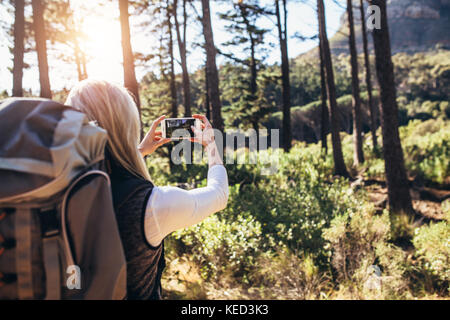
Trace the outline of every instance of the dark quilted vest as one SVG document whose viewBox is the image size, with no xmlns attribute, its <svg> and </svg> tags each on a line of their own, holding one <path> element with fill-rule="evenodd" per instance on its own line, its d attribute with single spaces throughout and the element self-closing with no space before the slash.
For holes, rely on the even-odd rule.
<svg viewBox="0 0 450 320">
<path fill-rule="evenodd" d="M 109 161 L 112 192 L 115 211 L 120 234 L 124 249 L 127 263 L 127 298 L 135 300 L 157 300 L 161 299 L 161 278 L 162 272 L 165 266 L 164 251 L 164 244 L 162 243 L 157 247 L 151 246 L 146 239 L 144 229 L 144 225 L 145 209 L 153 188 L 153 184 L 145 179 L 138 178 L 113 161 L 109 155 Z"/>
</svg>

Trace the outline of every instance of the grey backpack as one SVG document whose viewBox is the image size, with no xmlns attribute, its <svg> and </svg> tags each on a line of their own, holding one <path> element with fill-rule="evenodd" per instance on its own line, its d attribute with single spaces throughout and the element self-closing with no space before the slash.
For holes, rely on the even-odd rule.
<svg viewBox="0 0 450 320">
<path fill-rule="evenodd" d="M 46 99 L 18 99 L 12 98 L 0 102 L 0 299 L 123 299 L 126 295 L 126 263 L 113 206 L 109 177 L 102 169 L 106 142 L 106 132 L 88 121 L 84 114 L 70 107 Z"/>
</svg>

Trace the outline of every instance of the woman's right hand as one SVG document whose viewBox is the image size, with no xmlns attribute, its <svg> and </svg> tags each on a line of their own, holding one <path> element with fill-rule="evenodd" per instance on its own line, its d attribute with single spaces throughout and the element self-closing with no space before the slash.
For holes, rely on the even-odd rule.
<svg viewBox="0 0 450 320">
<path fill-rule="evenodd" d="M 223 165 L 223 161 L 214 139 L 214 131 L 210 123 L 207 118 L 203 115 L 195 114 L 193 117 L 202 121 L 201 125 L 201 129 L 199 128 L 192 127 L 194 134 L 194 138 L 190 138 L 191 142 L 195 142 L 200 143 L 204 146 L 206 151 L 208 155 L 208 162 L 210 168 L 215 165 Z"/>
<path fill-rule="evenodd" d="M 211 143 L 214 143 L 214 131 L 211 124 L 210 123 L 206 116 L 197 114 L 193 114 L 193 118 L 201 120 L 201 128 L 197 128 L 193 126 L 191 126 L 192 129 L 194 133 L 194 137 L 190 139 L 192 143 L 193 142 L 201 143 L 204 147 L 208 147 Z"/>
</svg>

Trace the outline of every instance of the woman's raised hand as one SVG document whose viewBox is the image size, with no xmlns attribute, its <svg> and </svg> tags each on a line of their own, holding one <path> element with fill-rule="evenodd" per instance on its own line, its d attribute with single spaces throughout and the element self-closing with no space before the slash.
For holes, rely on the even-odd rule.
<svg viewBox="0 0 450 320">
<path fill-rule="evenodd" d="M 194 137 L 190 138 L 191 142 L 196 142 L 202 144 L 206 148 L 209 144 L 214 142 L 214 131 L 211 124 L 210 123 L 206 116 L 197 114 L 194 114 L 193 117 L 194 118 L 201 120 L 201 128 L 198 128 L 194 126 L 191 127 L 194 133 Z"/>
<path fill-rule="evenodd" d="M 159 147 L 171 141 L 171 138 L 162 138 L 162 132 L 156 130 L 158 126 L 162 121 L 165 117 L 165 114 L 156 119 L 152 124 L 148 132 L 140 144 L 139 143 L 138 149 L 143 156 L 149 155 L 155 151 Z"/>
<path fill-rule="evenodd" d="M 206 151 L 208 155 L 208 162 L 210 168 L 215 165 L 223 165 L 222 157 L 221 157 L 214 139 L 214 131 L 211 125 L 206 116 L 202 115 L 195 114 L 193 117 L 202 121 L 201 125 L 201 129 L 199 128 L 191 127 L 194 132 L 194 138 L 189 139 L 193 142 L 197 142 L 200 143 L 204 146 Z"/>
</svg>

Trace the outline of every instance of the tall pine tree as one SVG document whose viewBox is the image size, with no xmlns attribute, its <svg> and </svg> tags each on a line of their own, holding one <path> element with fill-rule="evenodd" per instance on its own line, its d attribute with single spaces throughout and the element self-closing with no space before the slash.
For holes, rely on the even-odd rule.
<svg viewBox="0 0 450 320">
<path fill-rule="evenodd" d="M 352 103 L 353 125 L 354 160 L 355 164 L 361 164 L 364 162 L 362 129 L 361 118 L 361 104 L 360 89 L 358 71 L 358 58 L 356 45 L 353 10 L 352 0 L 347 0 L 347 13 L 349 29 L 349 42 L 351 66 L 352 86 Z"/>
<path fill-rule="evenodd" d="M 317 7 L 319 26 L 319 36 L 321 44 L 324 64 L 326 84 L 330 115 L 330 124 L 332 137 L 332 141 L 334 164 L 334 170 L 335 174 L 346 177 L 350 176 L 346 168 L 343 156 L 340 134 L 340 124 L 337 104 L 335 83 L 333 67 L 329 43 L 326 30 L 325 11 L 323 0 L 317 0 Z"/>
<path fill-rule="evenodd" d="M 385 164 L 385 170 L 388 193 L 389 206 L 392 212 L 396 213 L 405 212 L 411 214 L 414 212 L 409 189 L 409 184 L 404 163 L 404 157 L 398 127 L 398 107 L 396 97 L 396 89 L 391 49 L 386 0 L 369 0 L 370 5 L 377 5 L 380 9 L 381 17 L 381 29 L 373 29 L 373 36 L 376 59 L 376 68 L 378 80 L 380 88 L 382 126 L 383 150 Z"/>
</svg>

